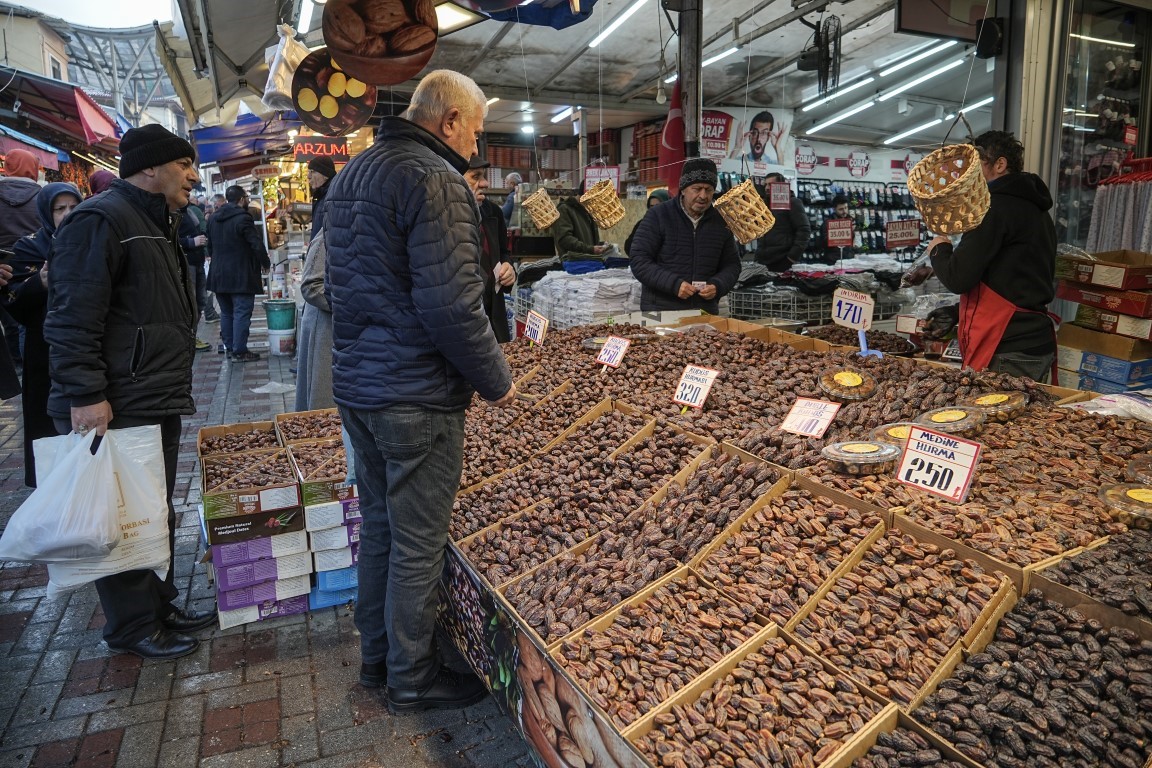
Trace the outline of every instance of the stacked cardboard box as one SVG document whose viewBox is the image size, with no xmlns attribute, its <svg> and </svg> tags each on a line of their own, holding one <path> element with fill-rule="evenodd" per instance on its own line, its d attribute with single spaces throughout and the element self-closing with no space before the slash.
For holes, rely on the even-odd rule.
<svg viewBox="0 0 1152 768">
<path fill-rule="evenodd" d="M 1057 261 L 1057 275 L 1060 279 L 1056 296 L 1080 304 L 1072 324 L 1065 324 L 1059 333 L 1058 366 L 1060 370 L 1058 385 L 1105 393 L 1132 391 L 1152 387 L 1152 289 L 1152 254 L 1124 250 L 1095 254 L 1094 259 L 1062 255 Z"/>
</svg>

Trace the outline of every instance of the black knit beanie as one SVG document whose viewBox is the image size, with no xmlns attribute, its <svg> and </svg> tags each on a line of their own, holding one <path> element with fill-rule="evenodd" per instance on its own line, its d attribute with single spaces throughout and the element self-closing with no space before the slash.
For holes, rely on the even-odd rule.
<svg viewBox="0 0 1152 768">
<path fill-rule="evenodd" d="M 159 124 L 149 124 L 144 126 L 127 130 L 120 140 L 119 148 L 121 156 L 119 167 L 120 178 L 126 179 L 145 169 L 165 164 L 183 158 L 190 158 L 194 161 L 197 153 L 188 141 L 172 133 Z"/>
<path fill-rule="evenodd" d="M 318 156 L 311 159 L 308 163 L 308 170 L 320 173 L 328 179 L 332 179 L 336 174 L 336 170 L 334 162 L 331 157 L 325 156 Z"/>
<path fill-rule="evenodd" d="M 683 192 L 685 188 L 693 184 L 702 183 L 708 184 L 715 188 L 718 184 L 718 174 L 715 163 L 711 160 L 706 158 L 691 158 L 684 162 L 679 183 L 679 192 Z"/>
</svg>

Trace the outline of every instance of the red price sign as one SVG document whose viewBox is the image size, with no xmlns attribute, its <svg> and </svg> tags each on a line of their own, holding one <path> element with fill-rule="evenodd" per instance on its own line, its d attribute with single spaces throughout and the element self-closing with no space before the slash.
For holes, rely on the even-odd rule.
<svg viewBox="0 0 1152 768">
<path fill-rule="evenodd" d="M 673 399 L 675 403 L 694 408 L 702 409 L 705 401 L 720 371 L 689 364 L 685 368 L 677 385 Z"/>
<path fill-rule="evenodd" d="M 1137 126 L 1133 125 L 1129 125 L 1125 127 L 1123 143 L 1127 145 L 1135 146 L 1137 143 L 1138 133 Z"/>
<path fill-rule="evenodd" d="M 525 336 L 537 344 L 543 344 L 545 336 L 549 323 L 548 319 L 542 315 L 534 311 L 529 311 L 525 321 Z"/>
<path fill-rule="evenodd" d="M 618 368 L 622 361 L 623 356 L 627 351 L 630 345 L 630 340 L 616 336 L 608 336 L 596 359 L 597 364 Z"/>
<path fill-rule="evenodd" d="M 979 443 L 914 425 L 909 431 L 909 436 L 898 466 L 896 477 L 898 481 L 937 495 L 957 503 L 963 503 L 967 496 L 983 446 Z"/>
<path fill-rule="evenodd" d="M 843 219 L 831 219 L 827 221 L 827 247 L 852 247 L 854 243 L 854 221 L 848 217 Z"/>
<path fill-rule="evenodd" d="M 921 219 L 908 219 L 885 222 L 885 240 L 888 248 L 895 248 L 914 247 L 919 245 L 921 238 Z"/>
<path fill-rule="evenodd" d="M 780 429 L 794 434 L 821 439 L 842 405 L 838 403 L 807 398 L 797 398 L 781 425 Z"/>
<path fill-rule="evenodd" d="M 768 184 L 769 194 L 769 206 L 771 210 L 790 210 L 791 206 L 791 190 L 790 185 L 786 182 L 773 182 Z"/>
</svg>

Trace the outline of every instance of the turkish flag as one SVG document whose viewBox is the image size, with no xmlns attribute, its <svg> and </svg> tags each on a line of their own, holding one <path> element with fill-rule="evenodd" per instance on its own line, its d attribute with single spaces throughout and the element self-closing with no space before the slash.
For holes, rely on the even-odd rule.
<svg viewBox="0 0 1152 768">
<path fill-rule="evenodd" d="M 658 154 L 659 178 L 668 185 L 669 190 L 677 190 L 683 164 L 685 159 L 684 142 L 684 125 L 682 107 L 680 82 L 673 83 L 668 115 L 663 128 Z"/>
</svg>

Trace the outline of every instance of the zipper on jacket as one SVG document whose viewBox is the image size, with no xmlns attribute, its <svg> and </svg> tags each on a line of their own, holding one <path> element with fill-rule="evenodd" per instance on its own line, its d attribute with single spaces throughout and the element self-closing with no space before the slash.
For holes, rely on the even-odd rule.
<svg viewBox="0 0 1152 768">
<path fill-rule="evenodd" d="M 130 370 L 131 382 L 138 382 L 137 372 L 138 368 L 142 362 L 145 350 L 145 343 L 144 330 L 142 326 L 137 326 L 136 331 L 136 337 L 134 342 L 130 365 Z"/>
</svg>

